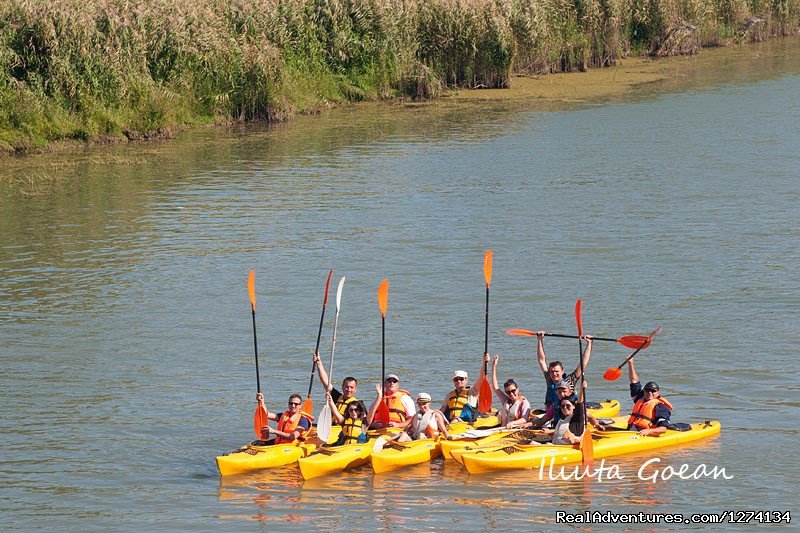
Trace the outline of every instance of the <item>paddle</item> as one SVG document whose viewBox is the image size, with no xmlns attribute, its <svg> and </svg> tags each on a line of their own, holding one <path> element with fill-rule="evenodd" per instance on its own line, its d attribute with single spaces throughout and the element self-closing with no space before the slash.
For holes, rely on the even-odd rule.
<svg viewBox="0 0 800 533">
<path fill-rule="evenodd" d="M 255 309 L 256 305 L 255 286 L 255 269 L 250 271 L 248 278 L 248 289 L 252 316 L 256 374 L 257 380 L 257 392 L 261 394 L 260 379 L 258 361 L 257 336 L 256 332 Z M 268 424 L 268 412 L 263 402 L 259 402 L 255 410 L 253 424 L 256 435 L 259 440 L 262 436 L 261 429 Z"/>
<path fill-rule="evenodd" d="M 485 320 L 485 335 L 484 358 L 488 355 L 488 335 L 489 313 L 489 295 L 492 276 L 492 266 L 493 252 L 489 250 L 485 252 L 484 263 L 484 275 L 486 287 Z M 491 410 L 493 399 L 492 388 L 488 381 L 487 376 L 488 362 L 484 360 L 484 370 L 479 380 L 479 387 L 478 410 L 483 413 L 487 413 Z"/>
<path fill-rule="evenodd" d="M 622 371 L 621 372 L 622 367 L 630 361 L 640 350 L 649 346 L 654 336 L 661 332 L 663 325 L 661 325 L 649 335 L 645 339 L 637 349 L 629 356 L 616 368 L 609 368 L 604 374 L 604 379 L 611 381 L 618 379 L 621 375 Z"/>
<path fill-rule="evenodd" d="M 338 285 L 336 300 L 336 311 L 334 323 L 329 369 L 329 388 L 332 388 L 331 384 L 333 379 L 333 366 L 337 332 L 343 286 L 346 278 L 342 277 Z M 332 422 L 332 414 L 327 400 L 317 420 L 317 432 L 318 436 L 322 441 L 327 442 L 330 437 Z"/>
<path fill-rule="evenodd" d="M 318 354 L 325 312 L 327 306 L 330 283 L 333 272 L 331 268 L 326 279 L 324 296 L 322 309 L 315 349 L 313 353 Z M 313 412 L 313 404 L 311 394 L 316 367 L 316 362 L 312 362 L 309 385 L 306 399 L 301 409 L 304 412 L 309 414 Z"/>
<path fill-rule="evenodd" d="M 650 340 L 648 336 L 642 335 L 628 335 L 616 339 L 597 337 L 593 337 L 593 340 L 616 342 L 626 347 L 634 349 L 641 348 L 647 348 L 650 344 Z M 510 335 L 521 336 L 536 336 L 538 332 L 524 329 L 508 329 L 505 333 Z M 578 338 L 577 336 L 551 333 L 544 333 L 544 336 L 549 336 L 561 338 Z M 643 342 L 646 345 L 642 346 Z"/>
<path fill-rule="evenodd" d="M 385 425 L 389 423 L 390 415 L 388 405 L 385 398 L 385 320 L 388 304 L 388 292 L 389 284 L 388 279 L 384 279 L 379 285 L 377 293 L 378 303 L 381 315 L 381 331 L 382 335 L 381 350 L 382 348 L 381 363 L 382 383 L 384 397 L 381 401 L 375 415 L 375 419 Z"/>
<path fill-rule="evenodd" d="M 585 381 L 585 371 L 583 359 L 583 348 L 582 341 L 583 331 L 581 314 L 582 300 L 578 299 L 575 305 L 575 316 L 577 325 L 579 352 L 579 360 L 581 371 L 581 377 L 582 395 L 581 408 L 583 412 L 583 418 L 584 426 L 580 444 L 582 455 L 582 461 L 584 465 L 589 465 L 593 464 L 593 444 L 591 436 L 587 426 L 588 424 L 586 404 L 586 393 L 587 385 Z"/>
</svg>

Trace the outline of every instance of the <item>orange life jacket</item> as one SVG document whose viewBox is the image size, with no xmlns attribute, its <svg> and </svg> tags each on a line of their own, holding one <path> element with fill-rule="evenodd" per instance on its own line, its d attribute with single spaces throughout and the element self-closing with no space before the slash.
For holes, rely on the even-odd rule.
<svg viewBox="0 0 800 533">
<path fill-rule="evenodd" d="M 655 427 L 654 420 L 654 415 L 655 407 L 659 404 L 663 404 L 671 411 L 673 407 L 670 402 L 660 396 L 657 398 L 647 401 L 643 398 L 637 401 L 634 406 L 628 421 L 628 426 L 632 425 L 641 429 L 647 429 Z"/>
<path fill-rule="evenodd" d="M 411 396 L 409 392 L 401 389 L 390 396 L 384 398 L 385 401 L 389 410 L 389 418 L 391 422 L 405 422 L 408 417 L 404 406 L 402 402 L 402 396 L 405 395 Z"/>
<path fill-rule="evenodd" d="M 278 431 L 284 432 L 289 434 L 293 433 L 300 423 L 301 418 L 305 417 L 309 421 L 309 425 L 313 421 L 314 417 L 302 411 L 299 412 L 292 416 L 291 416 L 288 411 L 282 414 L 278 421 L 277 427 Z M 275 439 L 275 444 L 294 442 L 294 439 L 282 437 L 278 435 Z"/>
</svg>

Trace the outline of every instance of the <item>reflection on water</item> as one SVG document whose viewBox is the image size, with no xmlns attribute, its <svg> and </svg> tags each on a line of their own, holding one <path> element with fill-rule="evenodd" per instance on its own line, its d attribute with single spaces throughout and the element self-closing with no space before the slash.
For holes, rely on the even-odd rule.
<svg viewBox="0 0 800 533">
<path fill-rule="evenodd" d="M 519 100 L 485 103 L 452 99 L 421 105 L 379 105 L 340 110 L 272 127 L 235 127 L 194 131 L 168 141 L 2 160 L 0 172 L 0 376 L 4 489 L 0 510 L 12 529 L 95 527 L 99 529 L 188 528 L 411 530 L 553 529 L 555 509 L 710 513 L 752 507 L 752 495 L 768 487 L 774 502 L 793 502 L 797 458 L 796 429 L 775 430 L 774 421 L 797 418 L 795 316 L 800 303 L 800 229 L 797 224 L 800 79 L 795 38 L 767 46 L 729 51 L 715 65 L 705 56 L 684 59 L 686 79 L 647 86 L 636 98 L 600 105 L 545 110 Z M 495 250 L 489 348 L 500 355 L 500 379 L 514 378 L 533 404 L 542 402 L 541 375 L 533 360 L 536 343 L 502 333 L 510 326 L 572 333 L 574 301 L 583 297 L 585 331 L 605 337 L 641 333 L 666 325 L 656 344 L 636 357 L 642 379 L 656 379 L 675 407 L 675 420 L 721 419 L 721 437 L 661 454 L 666 464 L 721 465 L 735 479 L 645 482 L 634 478 L 642 456 L 614 459 L 627 478 L 610 482 L 538 480 L 536 470 L 471 476 L 458 465 L 440 460 L 377 477 L 368 468 L 304 482 L 295 467 L 218 480 L 213 458 L 250 438 L 255 384 L 246 273 L 256 267 L 261 380 L 270 409 L 278 409 L 290 393 L 305 392 L 319 317 L 319 290 L 329 267 L 347 278 L 337 341 L 337 374 L 355 373 L 366 399 L 380 375 L 380 320 L 374 295 L 380 279 L 391 278 L 385 362 L 409 390 L 444 398 L 455 368 L 477 376 L 483 345 L 483 251 Z M 627 399 L 627 383 L 603 381 L 601 372 L 629 355 L 624 348 L 597 345 L 588 373 L 590 399 Z M 547 339 L 548 356 L 574 364 L 576 344 Z M 746 58 L 747 49 L 761 55 L 758 63 Z M 50 176 L 32 186 L 33 175 Z"/>
</svg>

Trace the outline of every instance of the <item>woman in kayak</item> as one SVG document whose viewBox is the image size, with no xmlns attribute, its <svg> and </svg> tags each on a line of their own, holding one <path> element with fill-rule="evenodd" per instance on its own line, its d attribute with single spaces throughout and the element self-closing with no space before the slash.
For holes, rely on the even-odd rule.
<svg viewBox="0 0 800 533">
<path fill-rule="evenodd" d="M 277 429 L 272 429 L 267 425 L 262 428 L 262 439 L 267 442 L 270 438 L 270 434 L 274 436 L 274 440 L 267 444 L 281 444 L 302 440 L 302 436 L 310 429 L 313 416 L 308 413 L 301 411 L 302 397 L 298 394 L 293 394 L 289 397 L 288 404 L 288 409 L 279 416 L 275 413 L 269 411 L 268 416 L 269 420 L 277 421 Z M 257 399 L 259 403 L 263 403 L 263 393 L 257 393 Z"/>
<path fill-rule="evenodd" d="M 530 402 L 522 395 L 516 382 L 512 378 L 506 381 L 502 389 L 499 387 L 496 375 L 496 370 L 499 359 L 499 355 L 495 355 L 492 364 L 492 385 L 499 400 L 501 405 L 501 409 L 499 413 L 500 425 L 504 426 L 509 429 L 521 427 L 528 422 L 531 410 Z"/>
<path fill-rule="evenodd" d="M 326 398 L 329 407 L 334 418 L 342 428 L 338 440 L 331 446 L 337 446 L 347 444 L 366 443 L 368 439 L 367 430 L 369 424 L 363 404 L 358 401 L 347 404 L 345 413 L 341 414 L 337 408 L 330 393 L 326 393 Z"/>
</svg>

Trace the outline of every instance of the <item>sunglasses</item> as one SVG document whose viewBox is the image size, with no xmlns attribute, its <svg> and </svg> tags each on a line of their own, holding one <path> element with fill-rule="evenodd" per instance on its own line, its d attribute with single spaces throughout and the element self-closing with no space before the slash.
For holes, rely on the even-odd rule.
<svg viewBox="0 0 800 533">
<path fill-rule="evenodd" d="M 516 393 L 518 389 L 516 388 L 512 389 L 507 389 L 505 390 L 506 394 L 511 394 Z"/>
<path fill-rule="evenodd" d="M 300 403 L 292 402 L 288 402 L 288 405 L 291 406 L 299 406 L 302 404 Z"/>
<path fill-rule="evenodd" d="M 560 407 L 563 409 L 566 408 L 573 408 L 574 406 L 570 403 L 564 403 L 563 405 L 562 403 Z"/>
<path fill-rule="evenodd" d="M 467 379 L 463 377 L 454 377 L 453 379 L 454 383 L 456 381 L 463 381 Z"/>
<path fill-rule="evenodd" d="M 385 381 L 388 383 L 398 383 L 399 381 L 397 379 L 391 378 L 387 378 Z"/>
</svg>

